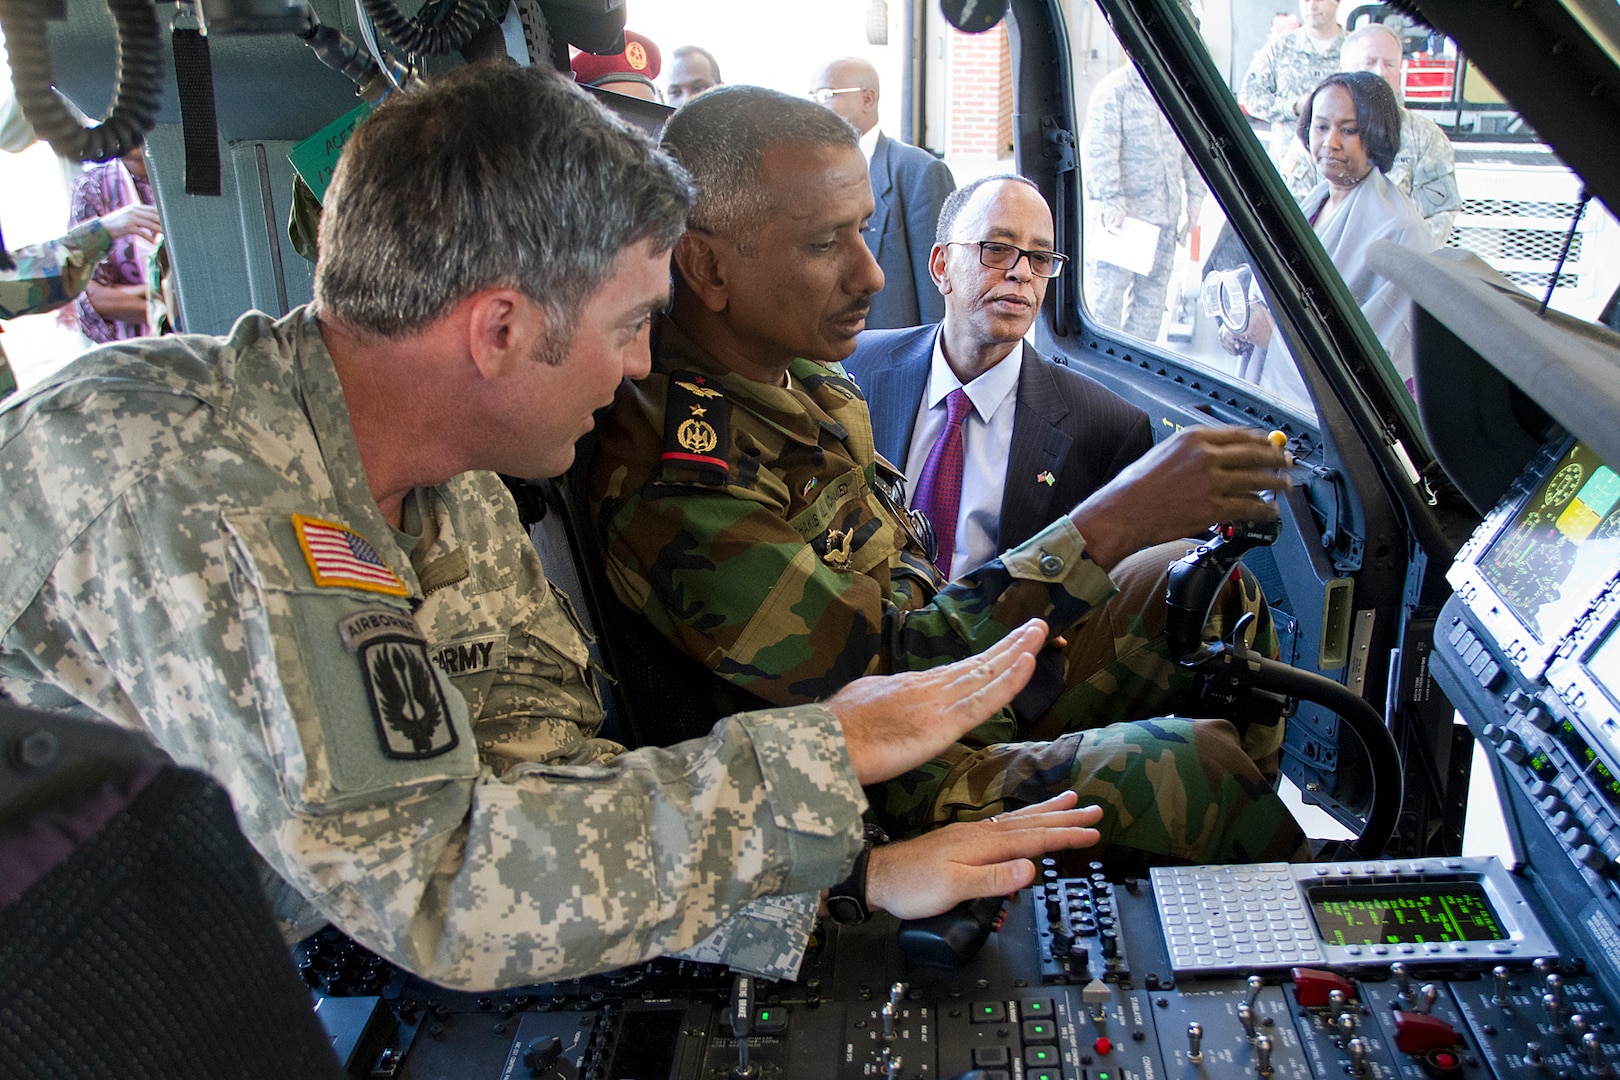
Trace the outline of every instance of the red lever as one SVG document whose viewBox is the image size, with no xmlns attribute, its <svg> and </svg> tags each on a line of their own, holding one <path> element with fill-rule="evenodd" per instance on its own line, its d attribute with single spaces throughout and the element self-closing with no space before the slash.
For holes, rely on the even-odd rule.
<svg viewBox="0 0 1620 1080">
<path fill-rule="evenodd" d="M 1356 999 L 1354 985 L 1340 974 L 1325 970 L 1297 967 L 1292 969 L 1292 976 L 1299 1004 L 1303 1007 L 1323 1007 L 1329 1005 L 1329 996 L 1332 991 L 1339 990 L 1349 999 Z"/>
</svg>

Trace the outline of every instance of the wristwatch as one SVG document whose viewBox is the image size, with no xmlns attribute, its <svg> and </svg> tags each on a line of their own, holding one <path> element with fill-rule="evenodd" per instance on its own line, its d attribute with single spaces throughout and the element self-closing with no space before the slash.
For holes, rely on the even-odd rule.
<svg viewBox="0 0 1620 1080">
<path fill-rule="evenodd" d="M 889 842 L 886 833 L 876 825 L 868 823 L 864 826 L 863 845 L 856 858 L 849 876 L 829 889 L 826 901 L 827 913 L 837 922 L 847 924 L 866 922 L 871 913 L 866 899 L 869 856 L 873 846 Z"/>
</svg>

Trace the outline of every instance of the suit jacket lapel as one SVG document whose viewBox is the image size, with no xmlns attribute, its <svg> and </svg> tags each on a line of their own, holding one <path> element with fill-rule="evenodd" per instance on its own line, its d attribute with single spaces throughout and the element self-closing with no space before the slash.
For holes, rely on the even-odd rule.
<svg viewBox="0 0 1620 1080">
<path fill-rule="evenodd" d="M 1028 537 L 1048 524 L 1067 507 L 1053 507 L 1056 485 L 1038 479 L 1047 472 L 1055 476 L 1068 455 L 1073 439 L 1060 425 L 1070 411 L 1056 385 L 1046 361 L 1026 342 L 1019 378 L 1015 420 L 1001 510 L 1001 548 L 1009 546 L 1006 537 Z"/>
<path fill-rule="evenodd" d="M 900 335 L 885 358 L 873 366 L 869 386 L 864 387 L 874 418 L 874 429 L 879 433 L 878 452 L 903 471 L 907 468 L 906 458 L 922 397 L 927 387 L 934 336 L 937 327 L 923 327 L 917 332 Z"/>
</svg>

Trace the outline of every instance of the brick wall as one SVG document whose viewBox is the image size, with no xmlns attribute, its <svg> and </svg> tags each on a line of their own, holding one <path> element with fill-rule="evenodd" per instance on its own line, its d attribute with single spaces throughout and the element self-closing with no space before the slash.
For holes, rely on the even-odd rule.
<svg viewBox="0 0 1620 1080">
<path fill-rule="evenodd" d="M 1000 157 L 1010 153 L 1012 140 L 1012 96 L 1010 56 L 1005 24 L 983 34 L 966 34 L 952 29 L 947 32 L 948 66 L 947 106 L 948 124 L 946 155 L 951 156 Z"/>
</svg>

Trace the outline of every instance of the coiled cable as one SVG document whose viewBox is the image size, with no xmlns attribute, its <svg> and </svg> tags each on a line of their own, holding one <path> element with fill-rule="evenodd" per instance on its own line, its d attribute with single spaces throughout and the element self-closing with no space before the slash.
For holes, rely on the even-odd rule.
<svg viewBox="0 0 1620 1080">
<path fill-rule="evenodd" d="M 114 21 L 117 52 L 116 90 L 111 110 L 103 121 L 86 126 L 73 115 L 53 89 L 54 79 L 46 27 L 46 0 L 0 0 L 0 26 L 4 31 L 17 99 L 30 126 L 62 156 L 89 161 L 108 161 L 133 151 L 155 123 L 161 103 L 163 66 L 160 27 L 152 0 L 106 0 Z"/>
<path fill-rule="evenodd" d="M 372 23 L 395 45 L 407 54 L 429 57 L 444 56 L 459 49 L 468 42 L 481 24 L 490 17 L 489 5 L 483 0 L 457 0 L 443 17 L 430 25 L 421 18 L 408 18 L 402 15 L 392 0 L 360 0 Z"/>
</svg>

